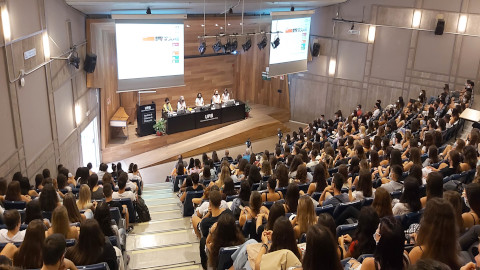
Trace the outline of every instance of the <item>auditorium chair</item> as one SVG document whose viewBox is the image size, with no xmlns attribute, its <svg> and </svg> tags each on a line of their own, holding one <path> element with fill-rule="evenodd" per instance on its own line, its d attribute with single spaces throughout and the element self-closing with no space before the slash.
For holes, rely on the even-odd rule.
<svg viewBox="0 0 480 270">
<path fill-rule="evenodd" d="M 408 229 L 410 225 L 415 223 L 419 223 L 424 211 L 424 209 L 419 210 L 421 211 L 408 213 L 407 214 L 399 216 L 395 216 L 396 219 L 401 221 L 403 229 L 406 230 Z"/>
<path fill-rule="evenodd" d="M 42 211 L 42 215 L 44 219 L 48 219 L 50 222 L 52 217 L 52 212 L 50 211 Z"/>
<path fill-rule="evenodd" d="M 180 186 L 184 183 L 183 182 L 187 176 L 188 175 L 179 175 L 181 176 L 176 176 L 174 181 L 173 184 L 173 192 L 178 192 L 180 190 Z"/>
<path fill-rule="evenodd" d="M 364 254 L 360 255 L 357 259 L 357 261 L 361 263 L 363 262 L 365 258 L 369 258 L 373 257 L 373 254 Z"/>
<path fill-rule="evenodd" d="M 371 206 L 373 202 L 374 199 L 372 198 L 366 198 L 362 200 L 362 207 Z"/>
<path fill-rule="evenodd" d="M 217 270 L 223 270 L 228 269 L 233 265 L 233 261 L 231 257 L 231 256 L 234 252 L 238 250 L 239 246 L 232 246 L 230 247 L 224 247 L 220 248 L 219 252 L 218 261 Z"/>
<path fill-rule="evenodd" d="M 120 227 L 118 228 L 123 228 L 125 227 L 121 225 L 121 219 L 122 221 L 121 213 L 117 207 L 112 207 L 114 208 L 110 208 L 110 214 L 113 220 L 115 220 L 116 224 Z"/>
<path fill-rule="evenodd" d="M 343 211 L 349 207 L 354 207 L 359 210 L 360 210 L 362 201 L 356 201 L 358 202 L 341 203 L 336 206 L 334 211 L 333 213 L 333 217 L 336 218 L 340 216 Z"/>
<path fill-rule="evenodd" d="M 240 197 L 237 195 L 231 195 L 226 197 L 226 202 L 230 202 L 234 200 L 234 199 Z"/>
<path fill-rule="evenodd" d="M 268 181 L 271 176 L 269 175 L 267 176 L 263 176 L 262 179 L 264 181 Z"/>
<path fill-rule="evenodd" d="M 114 201 L 118 201 L 120 204 L 125 205 L 126 205 L 129 213 L 129 223 L 132 224 L 136 222 L 136 213 L 134 205 L 130 198 L 124 198 L 120 199 L 112 200 Z"/>
<path fill-rule="evenodd" d="M 355 224 L 349 224 L 341 225 L 337 226 L 336 230 L 337 238 L 341 236 L 346 234 L 353 235 L 354 231 L 357 229 L 358 225 L 358 223 L 353 223 Z"/>
<path fill-rule="evenodd" d="M 299 189 L 305 192 L 306 193 L 307 193 L 309 186 L 308 182 L 307 184 L 300 184 L 298 185 Z"/>
<path fill-rule="evenodd" d="M 335 210 L 335 206 L 331 205 L 325 205 L 327 206 L 317 207 L 315 209 L 316 215 L 318 216 L 323 213 L 327 213 L 333 216 L 334 210 Z"/>
<path fill-rule="evenodd" d="M 183 204 L 183 217 L 192 216 L 194 212 L 194 208 L 192 200 L 194 198 L 201 198 L 203 195 L 203 190 L 199 191 L 188 191 L 186 194 L 185 200 Z"/>
<path fill-rule="evenodd" d="M 256 224 L 251 220 L 247 220 L 244 225 L 242 229 L 243 234 L 245 238 L 249 238 L 250 237 L 250 233 L 252 230 L 252 226 L 254 227 Z"/>
<path fill-rule="evenodd" d="M 260 185 L 260 183 L 253 183 L 252 187 L 251 188 L 252 191 L 258 190 L 258 189 Z"/>
<path fill-rule="evenodd" d="M 283 197 L 285 197 L 287 189 L 287 187 L 283 187 L 281 188 L 276 188 L 275 191 L 280 191 L 282 193 Z"/>
<path fill-rule="evenodd" d="M 319 192 L 313 192 L 311 196 L 312 199 L 316 201 L 318 201 L 321 196 L 321 193 Z"/>
<path fill-rule="evenodd" d="M 0 251 L 2 251 L 8 243 L 0 243 Z M 15 243 L 11 243 L 13 244 L 18 248 L 23 243 L 21 242 L 13 242 Z"/>
<path fill-rule="evenodd" d="M 20 227 L 20 231 L 26 230 L 28 226 L 28 224 L 21 224 Z M 7 229 L 7 226 L 5 224 L 1 224 L 0 227 L 0 229 Z"/>
<path fill-rule="evenodd" d="M 263 202 L 263 206 L 268 207 L 266 208 L 270 209 L 272 205 L 276 202 L 278 202 L 284 204 L 285 201 L 282 199 L 275 201 L 269 201 Z"/>
<path fill-rule="evenodd" d="M 5 201 L 3 202 L 5 209 L 5 210 L 9 210 L 13 209 L 22 210 L 26 208 L 26 202 L 24 201 Z"/>
<path fill-rule="evenodd" d="M 107 263 L 103 262 L 101 263 L 95 264 L 83 266 L 76 266 L 78 270 L 109 270 Z"/>
<path fill-rule="evenodd" d="M 391 198 L 394 199 L 400 199 L 400 197 L 401 197 L 403 193 L 402 190 L 397 190 L 399 191 L 394 191 L 390 193 Z"/>
</svg>

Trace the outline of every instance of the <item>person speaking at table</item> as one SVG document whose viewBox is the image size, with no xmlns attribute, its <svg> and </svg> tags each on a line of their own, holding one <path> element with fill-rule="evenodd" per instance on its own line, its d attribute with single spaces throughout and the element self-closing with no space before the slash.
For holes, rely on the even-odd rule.
<svg viewBox="0 0 480 270">
<path fill-rule="evenodd" d="M 168 113 L 173 112 L 173 109 L 170 103 L 170 101 L 168 97 L 166 99 L 165 97 L 165 102 L 163 106 L 163 109 L 164 113 Z"/>
<path fill-rule="evenodd" d="M 214 94 L 212 98 L 212 103 L 215 104 L 220 104 L 221 102 L 221 96 L 220 96 L 218 91 L 217 88 L 214 92 Z"/>
<path fill-rule="evenodd" d="M 185 100 L 183 96 L 180 96 L 180 98 L 177 104 L 177 112 L 180 111 L 185 111 L 187 108 Z"/>
<path fill-rule="evenodd" d="M 222 102 L 225 103 L 230 100 L 230 98 L 229 93 L 227 88 L 225 88 L 223 93 L 222 96 Z"/>
<path fill-rule="evenodd" d="M 204 101 L 201 93 L 198 93 L 195 102 L 196 107 L 200 107 L 204 106 Z"/>
</svg>

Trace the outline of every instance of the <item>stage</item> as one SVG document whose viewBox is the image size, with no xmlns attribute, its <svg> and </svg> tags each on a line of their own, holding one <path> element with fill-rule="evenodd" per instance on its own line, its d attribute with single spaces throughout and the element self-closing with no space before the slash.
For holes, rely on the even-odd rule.
<svg viewBox="0 0 480 270">
<path fill-rule="evenodd" d="M 110 142 L 102 152 L 102 158 L 103 162 L 108 163 L 123 160 L 127 165 L 131 162 L 138 164 L 139 168 L 144 168 L 164 163 L 175 160 L 179 154 L 182 154 L 185 158 L 243 143 L 248 139 L 257 140 L 276 135 L 278 127 L 285 133 L 289 129 L 283 124 L 290 120 L 290 112 L 284 109 L 280 109 L 261 105 L 253 104 L 249 118 L 236 122 L 216 125 L 204 128 L 182 132 L 170 135 L 159 136 L 153 135 L 138 137 L 135 133 L 136 123 L 128 126 L 128 138 L 115 138 L 110 140 Z"/>
</svg>

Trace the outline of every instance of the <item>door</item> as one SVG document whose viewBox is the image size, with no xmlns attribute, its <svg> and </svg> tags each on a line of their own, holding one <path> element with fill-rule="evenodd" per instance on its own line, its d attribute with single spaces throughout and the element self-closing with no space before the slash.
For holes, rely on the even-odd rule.
<svg viewBox="0 0 480 270">
<path fill-rule="evenodd" d="M 97 171 L 100 163 L 99 146 L 98 133 L 98 129 L 97 118 L 95 117 L 89 124 L 81 133 L 81 140 L 83 159 L 83 165 L 86 166 L 90 161 L 92 164 L 92 170 Z"/>
</svg>

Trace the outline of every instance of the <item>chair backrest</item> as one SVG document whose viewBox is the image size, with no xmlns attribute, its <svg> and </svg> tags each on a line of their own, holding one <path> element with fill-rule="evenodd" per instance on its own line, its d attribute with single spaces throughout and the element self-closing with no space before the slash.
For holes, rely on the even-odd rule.
<svg viewBox="0 0 480 270">
<path fill-rule="evenodd" d="M 358 263 L 359 262 L 362 263 L 365 258 L 369 258 L 373 257 L 373 254 L 363 254 L 361 255 L 357 258 Z"/>
<path fill-rule="evenodd" d="M 108 237 L 110 242 L 112 245 L 112 246 L 116 246 L 119 247 L 117 239 L 117 236 L 110 236 Z"/>
<path fill-rule="evenodd" d="M 369 198 L 365 198 L 362 202 L 362 207 L 364 206 L 368 206 L 372 205 L 374 198 L 368 197 Z"/>
<path fill-rule="evenodd" d="M 402 190 L 397 190 L 399 191 L 394 191 L 390 193 L 390 195 L 392 198 L 393 199 L 400 199 L 400 197 L 401 197 L 403 193 Z"/>
<path fill-rule="evenodd" d="M 3 202 L 5 209 L 5 210 L 9 210 L 13 209 L 22 210 L 26 208 L 26 202 L 24 201 L 5 201 Z"/>
<path fill-rule="evenodd" d="M 80 270 L 109 270 L 107 263 L 103 262 L 101 263 L 95 264 L 83 266 L 77 266 L 77 269 Z"/>
<path fill-rule="evenodd" d="M 199 191 L 188 191 L 186 195 L 185 200 L 183 204 L 183 216 L 185 217 L 193 215 L 194 211 L 194 208 L 192 200 L 194 198 L 201 198 L 203 195 L 203 190 Z"/>
<path fill-rule="evenodd" d="M 312 199 L 316 201 L 318 201 L 321 196 L 321 193 L 319 192 L 313 192 L 311 196 Z"/>
<path fill-rule="evenodd" d="M 253 183 L 252 187 L 251 185 L 251 190 L 253 191 L 258 190 L 258 189 L 260 185 L 260 183 Z"/>
<path fill-rule="evenodd" d="M 305 192 L 305 194 L 308 190 L 309 186 L 308 182 L 307 184 L 300 184 L 298 185 L 299 189 Z"/>
<path fill-rule="evenodd" d="M 218 261 L 217 270 L 223 270 L 228 269 L 233 265 L 233 261 L 231 257 L 231 256 L 234 252 L 238 250 L 239 246 L 233 246 L 231 247 L 224 247 L 220 248 L 219 252 Z"/>
<path fill-rule="evenodd" d="M 230 202 L 234 200 L 234 199 L 240 197 L 237 195 L 231 195 L 226 197 L 226 202 Z"/>
<path fill-rule="evenodd" d="M 48 211 L 42 211 L 42 215 L 44 219 L 47 219 L 51 221 L 52 216 L 52 212 Z"/>
<path fill-rule="evenodd" d="M 303 233 L 300 238 L 299 237 L 298 243 L 305 243 L 307 239 L 306 238 L 306 233 Z"/>
<path fill-rule="evenodd" d="M 263 182 L 264 181 L 268 181 L 268 180 L 270 177 L 270 175 L 266 175 L 262 177 Z"/>
<path fill-rule="evenodd" d="M 342 203 L 338 204 L 335 208 L 333 215 L 334 218 L 337 218 L 343 211 L 349 207 L 355 207 L 356 209 L 360 209 L 361 207 L 361 201 L 355 201 L 357 202 Z"/>
<path fill-rule="evenodd" d="M 276 188 L 275 191 L 279 191 L 283 193 L 281 194 L 285 197 L 287 189 L 287 187 L 283 187 L 281 188 Z"/>
<path fill-rule="evenodd" d="M 174 181 L 173 184 L 173 192 L 178 192 L 180 189 L 181 184 L 182 186 L 183 180 L 188 176 L 186 175 L 179 175 L 181 176 L 176 176 Z"/>
<path fill-rule="evenodd" d="M 282 203 L 282 205 L 285 201 L 282 199 L 275 201 L 269 201 L 263 202 L 263 206 L 268 207 L 266 208 L 270 209 L 272 205 L 276 202 Z"/>
<path fill-rule="evenodd" d="M 342 235 L 348 234 L 353 235 L 353 233 L 356 229 L 358 227 L 358 223 L 353 223 L 355 224 L 351 224 L 339 225 L 336 230 L 337 236 L 338 237 L 340 237 Z"/>
<path fill-rule="evenodd" d="M 113 219 L 114 219 L 118 226 L 119 225 L 120 225 L 121 214 L 118 208 L 117 207 L 114 207 L 110 208 L 110 214 L 112 218 Z"/>
<path fill-rule="evenodd" d="M 423 214 L 423 209 L 417 212 L 408 213 L 403 216 L 402 216 L 401 220 L 404 230 L 407 230 L 411 224 L 418 223 L 420 223 L 420 220 Z"/>
<path fill-rule="evenodd" d="M 123 205 L 126 205 L 128 210 L 129 216 L 129 223 L 131 224 L 135 223 L 135 221 L 136 213 L 134 205 L 130 198 L 124 198 L 120 199 L 117 199 L 112 201 L 116 201 Z"/>
<path fill-rule="evenodd" d="M 20 231 L 26 230 L 28 225 L 29 224 L 21 224 L 20 227 Z M 0 227 L 0 229 L 7 229 L 7 226 L 5 224 L 1 224 Z"/>
<path fill-rule="evenodd" d="M 244 225 L 242 229 L 242 232 L 245 238 L 248 238 L 250 235 L 251 230 L 251 226 L 255 226 L 255 225 L 252 220 L 247 220 Z"/>
<path fill-rule="evenodd" d="M 66 239 L 66 247 L 70 247 L 75 245 L 76 241 L 75 239 Z"/>
<path fill-rule="evenodd" d="M 335 206 L 331 205 L 325 205 L 327 206 L 317 207 L 316 206 L 315 211 L 317 216 L 323 213 L 327 213 L 333 216 L 334 210 L 335 210 Z"/>
</svg>

